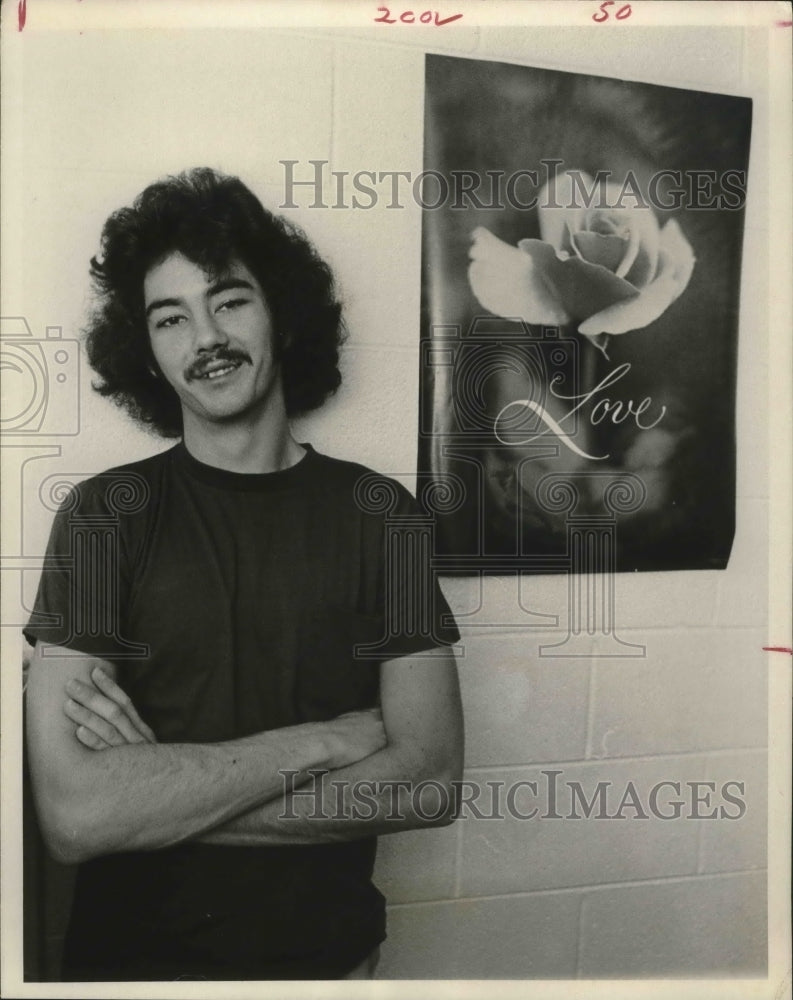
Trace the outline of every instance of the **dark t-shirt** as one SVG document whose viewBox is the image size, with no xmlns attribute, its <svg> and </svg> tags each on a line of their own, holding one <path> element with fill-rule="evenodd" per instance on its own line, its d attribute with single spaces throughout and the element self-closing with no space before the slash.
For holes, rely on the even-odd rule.
<svg viewBox="0 0 793 1000">
<path fill-rule="evenodd" d="M 429 523 L 406 490 L 358 465 L 332 459 L 311 450 L 290 469 L 261 475 L 227 472 L 196 461 L 181 443 L 166 453 L 98 475 L 76 487 L 56 517 L 35 608 L 25 635 L 108 659 L 118 665 L 120 682 L 161 742 L 216 742 L 311 720 L 324 720 L 377 702 L 380 662 L 457 641 L 458 634 L 429 566 Z M 224 847 L 187 843 L 163 850 L 109 855 L 81 866 L 66 951 L 69 978 L 325 978 L 344 974 L 384 938 L 384 899 L 370 882 L 377 841 L 366 838 L 345 843 L 253 848 Z"/>
</svg>

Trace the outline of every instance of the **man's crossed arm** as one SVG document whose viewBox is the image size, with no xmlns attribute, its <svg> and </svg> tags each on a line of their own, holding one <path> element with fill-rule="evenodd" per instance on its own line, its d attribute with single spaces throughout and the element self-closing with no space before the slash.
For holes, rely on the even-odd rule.
<svg viewBox="0 0 793 1000">
<path fill-rule="evenodd" d="M 385 744 L 385 734 L 378 712 L 353 713 L 325 723 L 307 723 L 216 744 L 156 744 L 150 730 L 135 725 L 136 712 L 124 695 L 117 702 L 101 693 L 98 669 L 112 679 L 115 668 L 104 660 L 67 650 L 38 643 L 30 667 L 26 692 L 28 750 L 33 786 L 43 833 L 53 855 L 70 864 L 95 856 L 127 850 L 162 848 L 200 834 L 283 793 L 283 782 L 278 770 L 286 766 L 297 769 L 300 781 L 308 779 L 310 768 L 339 768 L 371 754 Z M 103 753 L 92 750 L 88 728 L 74 730 L 87 702 L 84 721 L 96 716 L 112 726 L 120 736 Z"/>
<path fill-rule="evenodd" d="M 213 843 L 243 845 L 305 843 L 347 840 L 428 826 L 445 825 L 452 821 L 455 811 L 455 787 L 461 776 L 463 761 L 463 724 L 455 661 L 451 652 L 438 650 L 431 655 L 399 657 L 381 665 L 381 706 L 388 744 L 370 756 L 323 775 L 279 799 L 275 799 L 253 809 L 203 835 L 200 839 Z"/>
<path fill-rule="evenodd" d="M 159 744 L 126 696 L 113 681 L 114 668 L 104 661 L 50 647 L 46 657 L 38 646 L 28 681 L 28 734 L 33 782 L 43 829 L 53 854 L 69 863 L 116 851 L 160 848 L 192 837 L 220 844 L 295 844 L 348 839 L 449 822 L 453 815 L 452 786 L 462 768 L 463 728 L 456 669 L 452 654 L 398 658 L 381 667 L 382 723 L 377 711 L 353 712 L 328 722 L 296 725 L 218 744 Z M 427 813 L 410 794 L 394 799 L 397 786 L 407 790 L 428 779 L 446 788 L 448 809 Z M 284 771 L 295 788 L 312 778 L 312 796 L 296 792 L 284 798 Z M 373 787 L 366 809 L 356 808 L 361 782 Z M 314 771 L 327 772 L 318 787 L 314 784 Z"/>
</svg>

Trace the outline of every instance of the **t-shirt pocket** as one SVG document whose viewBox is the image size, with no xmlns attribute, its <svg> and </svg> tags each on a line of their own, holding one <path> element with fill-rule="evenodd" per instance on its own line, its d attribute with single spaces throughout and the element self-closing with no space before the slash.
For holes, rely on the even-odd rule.
<svg viewBox="0 0 793 1000">
<path fill-rule="evenodd" d="M 384 624 L 382 618 L 362 614 L 345 607 L 328 607 L 322 610 L 310 613 L 302 639 L 297 678 L 297 706 L 299 717 L 305 721 L 317 721 L 330 719 L 346 712 L 372 707 L 378 702 L 380 660 L 356 651 L 357 647 L 377 644 L 384 636 Z"/>
</svg>

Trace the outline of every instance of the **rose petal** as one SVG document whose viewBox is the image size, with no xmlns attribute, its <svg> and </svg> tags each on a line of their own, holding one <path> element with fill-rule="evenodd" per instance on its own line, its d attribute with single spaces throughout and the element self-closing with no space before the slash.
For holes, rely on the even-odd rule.
<svg viewBox="0 0 793 1000">
<path fill-rule="evenodd" d="M 589 229 L 600 228 L 600 223 L 605 220 L 627 235 L 629 240 L 624 259 L 616 270 L 618 276 L 623 277 L 639 289 L 645 286 L 655 274 L 659 249 L 659 226 L 654 213 L 650 207 L 637 205 L 630 191 L 622 198 L 622 185 L 609 182 L 604 185 L 604 201 L 610 208 L 589 210 L 585 215 L 584 228 Z"/>
<path fill-rule="evenodd" d="M 553 248 L 546 244 L 544 253 L 532 257 L 501 240 L 483 227 L 477 227 L 472 234 L 473 241 L 469 254 L 471 258 L 468 274 L 470 284 L 474 294 L 482 306 L 497 315 L 507 318 L 519 318 L 528 323 L 557 326 L 568 322 L 570 318 L 546 282 L 544 276 L 547 266 L 547 258 L 556 260 Z"/>
<path fill-rule="evenodd" d="M 571 228 L 571 220 L 568 218 L 565 222 L 561 247 L 555 247 L 556 253 L 559 259 L 565 259 L 573 254 L 580 255 L 576 247 L 573 239 L 575 230 Z"/>
<path fill-rule="evenodd" d="M 633 286 L 604 267 L 573 257 L 561 261 L 551 250 L 548 244 L 538 240 L 527 239 L 519 242 L 520 249 L 534 260 L 538 267 L 542 269 L 545 280 L 564 309 L 574 321 L 593 315 L 617 302 L 637 296 L 637 291 Z"/>
<path fill-rule="evenodd" d="M 616 235 L 602 235 L 598 233 L 581 231 L 574 234 L 572 240 L 574 248 L 578 251 L 581 258 L 591 263 L 602 266 L 615 273 L 624 257 L 628 241 L 625 237 Z"/>
<path fill-rule="evenodd" d="M 580 183 L 567 171 L 552 179 L 545 185 L 538 196 L 540 233 L 543 240 L 551 243 L 558 250 L 577 251 L 571 235 L 587 230 L 602 235 L 627 235 L 623 259 L 611 270 L 638 288 L 644 287 L 655 275 L 659 249 L 659 225 L 651 208 L 638 206 L 629 191 L 622 199 L 622 185 L 609 182 L 595 186 L 594 178 L 582 171 L 575 171 L 580 177 Z M 560 207 L 548 207 L 549 202 Z M 588 199 L 592 207 L 585 207 Z"/>
<path fill-rule="evenodd" d="M 660 240 L 660 229 L 654 212 L 649 208 L 637 208 L 631 211 L 631 233 L 636 236 L 636 254 L 630 265 L 626 269 L 616 272 L 640 290 L 651 281 L 656 273 L 658 261 Z"/>
<path fill-rule="evenodd" d="M 680 296 L 689 282 L 695 261 L 692 249 L 675 220 L 670 220 L 660 233 L 660 244 L 657 276 L 633 299 L 616 303 L 591 316 L 577 327 L 580 333 L 589 337 L 602 333 L 620 334 L 645 327 L 663 314 L 672 302 Z"/>
<path fill-rule="evenodd" d="M 582 203 L 582 198 L 568 173 L 563 173 L 546 183 L 538 195 L 538 213 L 541 238 L 558 250 L 574 251 L 570 242 L 570 233 L 582 229 L 586 208 L 569 207 Z M 594 180 L 587 174 L 579 172 L 588 192 L 591 188 Z M 548 203 L 559 204 L 558 208 L 548 207 Z"/>
<path fill-rule="evenodd" d="M 612 270 L 620 277 L 624 277 L 633 264 L 638 254 L 641 238 L 641 233 L 639 227 L 632 218 L 630 211 L 613 208 L 592 209 L 585 212 L 584 230 L 604 235 L 621 236 L 624 241 L 622 258 Z M 619 197 L 619 189 L 607 184 L 604 189 L 607 204 L 615 203 Z"/>
<path fill-rule="evenodd" d="M 624 235 L 622 231 L 625 228 L 622 222 L 615 217 L 607 215 L 602 212 L 593 210 L 592 212 L 588 212 L 585 218 L 585 231 L 589 231 L 603 235 L 611 236 L 618 235 Z"/>
<path fill-rule="evenodd" d="M 645 242 L 639 241 L 636 256 L 631 266 L 623 276 L 635 287 L 641 290 L 654 278 L 657 269 L 659 249 L 657 243 L 651 248 Z"/>
</svg>

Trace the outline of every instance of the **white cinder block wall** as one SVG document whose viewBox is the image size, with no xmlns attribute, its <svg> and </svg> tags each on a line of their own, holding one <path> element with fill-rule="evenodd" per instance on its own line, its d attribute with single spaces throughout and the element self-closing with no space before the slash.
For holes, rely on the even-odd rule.
<svg viewBox="0 0 793 1000">
<path fill-rule="evenodd" d="M 620 637 L 647 647 L 644 659 L 609 658 L 594 640 L 589 658 L 540 658 L 538 647 L 563 637 L 568 583 L 561 577 L 515 579 L 455 580 L 444 587 L 464 632 L 460 668 L 468 737 L 466 777 L 481 782 L 539 780 L 551 769 L 591 790 L 602 780 L 621 790 L 630 780 L 644 796 L 657 781 L 744 781 L 746 812 L 741 820 L 463 820 L 449 828 L 382 838 L 376 876 L 391 905 L 380 973 L 384 978 L 593 977 L 765 974 L 765 867 L 766 712 L 765 618 L 768 501 L 765 476 L 765 187 L 752 172 L 746 228 L 761 250 L 745 256 L 744 286 L 757 292 L 750 317 L 743 301 L 739 345 L 737 532 L 727 571 L 620 576 L 615 591 Z M 85 35 L 29 33 L 25 57 L 25 175 L 11 181 L 24 227 L 12 272 L 19 305 L 37 335 L 54 323 L 74 337 L 84 311 L 88 262 L 104 217 L 157 175 L 205 163 L 241 175 L 272 208 L 284 202 L 283 160 L 326 159 L 334 170 L 422 170 L 423 64 L 425 50 L 488 58 L 748 95 L 746 39 L 739 30 L 704 28 L 699 38 L 672 28 L 604 33 L 590 28 L 397 33 L 386 28 L 350 33 L 229 32 Z M 286 213 L 303 225 L 339 273 L 351 332 L 343 354 L 345 385 L 326 408 L 301 422 L 298 437 L 409 481 L 415 472 L 421 219 L 419 209 L 312 210 L 306 189 L 297 189 L 300 209 Z M 38 498 L 39 483 L 56 470 L 85 475 L 162 447 L 89 391 L 90 372 L 84 367 L 80 436 L 59 441 L 60 454 L 20 452 L 25 553 L 42 552 L 51 517 Z M 531 634 L 514 626 L 519 597 L 525 607 L 559 621 Z M 762 145 L 768 135 L 764 104 L 756 99 L 753 140 Z M 51 950 L 58 949 L 58 919 L 47 928 Z M 29 572 L 23 588 L 30 603 L 37 575 Z"/>
</svg>

